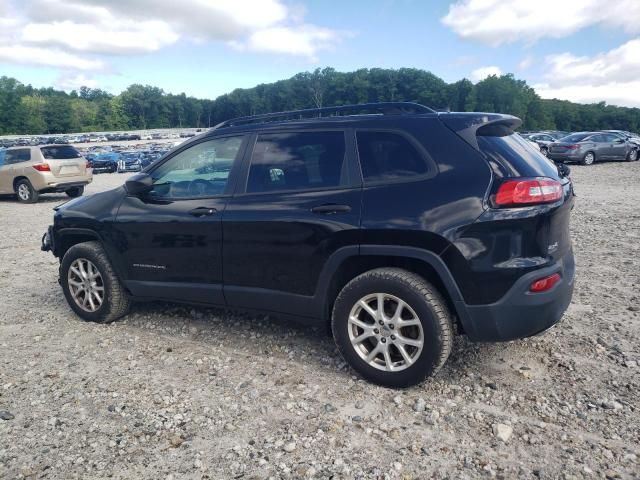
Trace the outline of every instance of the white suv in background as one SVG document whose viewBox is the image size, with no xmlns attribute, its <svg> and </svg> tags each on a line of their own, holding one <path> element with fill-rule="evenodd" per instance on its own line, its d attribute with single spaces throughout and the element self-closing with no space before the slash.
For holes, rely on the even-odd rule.
<svg viewBox="0 0 640 480">
<path fill-rule="evenodd" d="M 0 194 L 15 194 L 20 202 L 27 203 L 34 203 L 38 201 L 39 194 L 53 192 L 64 192 L 70 197 L 77 197 L 83 194 L 85 185 L 89 184 L 92 180 L 92 171 L 86 159 L 73 147 L 69 145 L 46 145 L 30 147 L 13 147 L 0 152 Z"/>
</svg>

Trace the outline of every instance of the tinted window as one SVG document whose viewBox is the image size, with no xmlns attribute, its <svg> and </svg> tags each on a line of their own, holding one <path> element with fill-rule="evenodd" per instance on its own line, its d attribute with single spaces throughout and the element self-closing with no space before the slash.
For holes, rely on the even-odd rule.
<svg viewBox="0 0 640 480">
<path fill-rule="evenodd" d="M 482 152 L 498 164 L 503 166 L 509 171 L 512 176 L 543 176 L 556 178 L 558 174 L 557 168 L 553 163 L 534 148 L 525 140 L 517 134 L 502 136 L 490 136 L 482 135 L 477 137 L 478 144 Z"/>
<path fill-rule="evenodd" d="M 5 157 L 5 162 L 8 164 L 13 164 L 28 161 L 31 159 L 30 153 L 30 149 L 23 149 L 7 150 Z"/>
<path fill-rule="evenodd" d="M 601 135 L 603 138 L 602 142 L 612 143 L 624 139 L 621 136 L 613 134 L 605 134 Z"/>
<path fill-rule="evenodd" d="M 406 137 L 395 133 L 370 131 L 358 131 L 357 137 L 358 152 L 363 175 L 365 182 L 373 182 L 386 180 L 408 178 L 428 173 L 429 168 L 424 158 Z"/>
<path fill-rule="evenodd" d="M 220 138 L 198 143 L 177 154 L 150 173 L 154 181 L 154 187 L 151 193 L 155 197 L 178 198 L 189 198 L 213 196 L 223 194 L 233 164 L 238 158 L 243 140 L 242 136 Z"/>
<path fill-rule="evenodd" d="M 305 132 L 270 134 L 259 135 L 253 152 L 247 184 L 247 192 L 264 192 L 284 190 L 298 190 L 336 187 L 349 184 L 345 159 L 345 138 L 343 132 L 332 131 L 330 132 Z"/>
<path fill-rule="evenodd" d="M 589 136 L 589 134 L 572 134 L 567 136 L 560 139 L 559 141 L 565 143 L 570 143 L 579 142 L 583 140 Z"/>
<path fill-rule="evenodd" d="M 57 146 L 42 147 L 41 151 L 44 158 L 49 160 L 56 159 L 69 159 L 78 158 L 82 155 L 73 147 L 69 145 L 61 145 Z"/>
</svg>

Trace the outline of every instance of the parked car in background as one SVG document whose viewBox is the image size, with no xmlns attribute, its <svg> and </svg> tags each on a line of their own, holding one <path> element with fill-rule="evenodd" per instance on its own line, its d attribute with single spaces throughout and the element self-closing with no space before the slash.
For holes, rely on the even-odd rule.
<svg viewBox="0 0 640 480">
<path fill-rule="evenodd" d="M 635 161 L 638 157 L 638 146 L 616 134 L 605 132 L 578 132 L 563 138 L 549 145 L 549 150 L 548 157 L 555 161 L 566 162 L 576 162 L 586 165 L 591 165 L 597 161 L 612 160 L 624 160 Z"/>
<path fill-rule="evenodd" d="M 115 173 L 118 169 L 118 162 L 120 155 L 114 152 L 104 152 L 100 153 L 92 154 L 87 155 L 87 159 L 89 160 L 94 173 L 100 173 L 104 172 L 109 173 Z"/>
<path fill-rule="evenodd" d="M 133 151 L 126 151 L 120 153 L 118 161 L 118 165 L 117 170 L 118 173 L 133 172 L 139 172 L 142 168 L 142 164 L 139 152 Z"/>
<path fill-rule="evenodd" d="M 575 267 L 568 222 L 575 199 L 570 178 L 513 132 L 522 122 L 510 115 L 478 113 L 439 113 L 418 104 L 385 103 L 278 113 L 231 120 L 181 145 L 119 188 L 60 206 L 43 240 L 42 250 L 51 250 L 60 260 L 60 285 L 70 308 L 85 321 L 110 322 L 124 315 L 134 297 L 262 310 L 287 315 L 331 330 L 342 357 L 365 379 L 389 387 L 407 387 L 437 373 L 451 352 L 456 329 L 476 341 L 504 341 L 538 334 L 557 323 L 572 300 Z M 82 278 L 82 271 L 91 271 L 91 281 Z"/>
<path fill-rule="evenodd" d="M 549 133 L 530 133 L 525 136 L 526 139 L 535 142 L 539 147 L 540 152 L 544 155 L 548 157 L 548 149 L 550 144 L 555 142 L 558 140 Z"/>
<path fill-rule="evenodd" d="M 52 192 L 64 192 L 71 198 L 83 195 L 85 185 L 92 181 L 92 172 L 87 160 L 81 156 L 77 149 L 69 145 L 48 145 L 32 147 L 12 147 L 4 151 L 0 165 L 0 194 L 15 194 L 20 202 L 27 203 L 37 202 L 40 194 Z"/>
</svg>

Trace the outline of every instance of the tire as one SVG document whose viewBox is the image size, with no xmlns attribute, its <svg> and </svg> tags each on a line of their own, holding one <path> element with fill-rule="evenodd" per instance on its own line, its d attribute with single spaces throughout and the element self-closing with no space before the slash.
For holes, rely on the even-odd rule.
<svg viewBox="0 0 640 480">
<path fill-rule="evenodd" d="M 76 187 L 66 190 L 65 192 L 69 197 L 74 198 L 82 196 L 84 192 L 84 186 L 79 186 L 81 187 Z"/>
<path fill-rule="evenodd" d="M 596 160 L 595 152 L 589 151 L 584 156 L 580 163 L 583 165 L 592 165 Z"/>
<path fill-rule="evenodd" d="M 548 148 L 546 147 L 542 147 L 541 146 L 540 151 L 545 157 L 548 157 Z"/>
<path fill-rule="evenodd" d="M 15 186 L 15 190 L 17 197 L 18 201 L 22 203 L 36 203 L 39 198 L 39 194 L 37 190 L 35 190 L 28 179 L 22 179 L 17 182 Z"/>
<path fill-rule="evenodd" d="M 331 324 L 334 340 L 344 359 L 359 375 L 369 381 L 386 387 L 403 388 L 418 384 L 434 374 L 444 365 L 451 351 L 453 340 L 452 317 L 444 300 L 437 289 L 417 274 L 397 268 L 381 268 L 366 272 L 350 281 L 339 294 L 334 304 Z M 378 311 L 378 295 L 382 295 L 384 316 L 383 325 L 375 324 L 374 318 L 362 305 L 361 301 L 365 302 L 371 310 Z M 388 353 L 376 353 L 370 362 L 365 358 L 372 355 L 376 348 L 386 349 Z M 400 319 L 394 318 L 400 305 L 399 300 L 406 304 L 400 311 Z M 352 339 L 367 338 L 352 346 Z M 406 356 L 401 354 L 398 344 L 404 349 Z M 398 326 L 399 322 L 409 323 L 409 326 Z M 407 344 L 403 340 L 412 342 L 416 345 Z M 359 324 L 354 323 L 352 318 L 358 320 Z"/>
<path fill-rule="evenodd" d="M 639 160 L 638 159 L 638 149 L 633 148 L 629 153 L 627 157 L 627 161 L 631 162 Z"/>
<path fill-rule="evenodd" d="M 60 266 L 60 282 L 67 302 L 77 315 L 83 320 L 100 323 L 108 323 L 114 321 L 123 316 L 128 312 L 130 305 L 130 297 L 118 279 L 102 247 L 99 242 L 92 241 L 74 245 L 65 254 Z M 82 300 L 88 295 L 76 292 L 75 297 L 71 287 L 77 289 L 72 282 L 83 283 L 82 277 L 76 273 L 79 270 L 90 274 L 97 270 L 99 278 L 94 278 L 93 292 L 99 294 L 99 287 L 102 287 L 102 302 L 90 295 L 92 303 L 86 303 L 86 308 L 81 306 Z M 79 269 L 78 261 L 85 266 Z M 89 278 L 86 282 L 90 282 L 91 274 Z M 92 305 L 97 308 L 91 309 Z M 71 267 L 75 268 L 76 272 Z"/>
</svg>

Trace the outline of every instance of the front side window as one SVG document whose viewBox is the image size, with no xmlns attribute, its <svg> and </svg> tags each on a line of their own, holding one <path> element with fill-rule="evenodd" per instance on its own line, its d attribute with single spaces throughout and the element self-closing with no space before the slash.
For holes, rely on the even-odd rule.
<svg viewBox="0 0 640 480">
<path fill-rule="evenodd" d="M 364 180 L 366 182 L 373 182 L 403 179 L 424 175 L 429 172 L 429 167 L 424 157 L 408 139 L 400 134 L 389 132 L 365 131 L 358 131 L 357 136 L 358 152 Z"/>
<path fill-rule="evenodd" d="M 258 136 L 252 156 L 246 191 L 250 193 L 257 193 L 287 190 L 302 190 L 332 188 L 348 185 L 349 182 L 345 157 L 346 150 L 344 133 L 340 131 L 327 131 L 325 132 L 306 132 L 263 134 Z"/>
<path fill-rule="evenodd" d="M 196 144 L 177 154 L 154 170 L 151 174 L 154 186 L 150 194 L 155 197 L 172 198 L 191 198 L 217 196 L 224 193 L 232 166 L 239 157 L 244 136 L 236 136 L 213 139 Z"/>
</svg>

